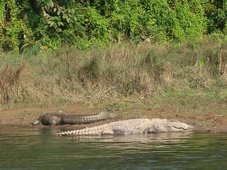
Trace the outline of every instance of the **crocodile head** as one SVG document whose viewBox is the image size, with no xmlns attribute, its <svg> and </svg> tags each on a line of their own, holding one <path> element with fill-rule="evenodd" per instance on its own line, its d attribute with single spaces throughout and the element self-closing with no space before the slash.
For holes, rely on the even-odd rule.
<svg viewBox="0 0 227 170">
<path fill-rule="evenodd" d="M 36 121 L 32 123 L 33 126 L 40 125 L 38 124 L 42 123 L 42 125 L 52 125 L 50 126 L 55 125 L 57 125 L 61 123 L 61 114 L 57 113 L 46 113 L 40 116 L 39 117 Z"/>
<path fill-rule="evenodd" d="M 148 133 L 152 133 L 165 132 L 191 132 L 193 129 L 193 127 L 185 123 L 181 122 L 177 120 L 173 120 L 169 119 L 171 120 L 163 119 L 153 119 L 152 126 L 148 129 Z"/>
<path fill-rule="evenodd" d="M 33 125 L 31 126 L 36 126 L 40 124 L 42 119 L 43 115 L 39 116 L 39 117 L 35 122 L 31 123 Z"/>
<path fill-rule="evenodd" d="M 31 123 L 33 126 L 39 125 L 41 123 L 40 120 L 36 120 L 35 122 Z"/>
<path fill-rule="evenodd" d="M 167 125 L 169 129 L 169 131 L 179 132 L 184 131 L 192 131 L 193 129 L 193 127 L 192 126 L 185 123 L 181 122 L 177 120 L 170 120 L 172 119 L 168 120 L 168 125 Z"/>
</svg>

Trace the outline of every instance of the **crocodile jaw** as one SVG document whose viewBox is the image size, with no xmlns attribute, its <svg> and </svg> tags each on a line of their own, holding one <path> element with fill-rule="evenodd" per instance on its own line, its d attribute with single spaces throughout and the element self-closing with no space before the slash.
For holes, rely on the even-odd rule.
<svg viewBox="0 0 227 170">
<path fill-rule="evenodd" d="M 40 120 L 37 120 L 33 123 L 31 124 L 34 126 L 39 125 L 40 124 Z"/>
<path fill-rule="evenodd" d="M 152 133 L 167 132 L 191 132 L 193 129 L 193 127 L 185 123 L 181 122 L 177 120 L 169 120 L 165 119 L 161 120 L 156 119 L 152 120 L 154 121 L 152 126 L 148 129 L 148 133 Z M 157 120 L 159 121 L 156 121 Z"/>
</svg>

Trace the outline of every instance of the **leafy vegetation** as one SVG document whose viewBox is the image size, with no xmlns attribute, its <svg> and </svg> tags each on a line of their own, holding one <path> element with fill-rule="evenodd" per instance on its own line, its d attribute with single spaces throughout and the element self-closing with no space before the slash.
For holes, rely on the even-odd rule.
<svg viewBox="0 0 227 170">
<path fill-rule="evenodd" d="M 127 40 L 132 40 L 138 43 L 148 38 L 154 41 L 166 42 L 171 40 L 180 41 L 192 40 L 202 36 L 205 33 L 211 33 L 217 30 L 226 32 L 226 3 L 222 0 L 138 0 L 99 0 L 95 1 L 91 0 L 69 0 L 65 1 L 59 0 L 31 0 L 27 1 L 19 0 L 0 0 L 0 45 L 4 52 L 12 51 L 21 52 L 31 50 L 35 53 L 49 49 L 55 49 L 64 45 L 69 45 L 84 49 L 93 46 L 103 46 L 109 43 Z"/>
<path fill-rule="evenodd" d="M 101 0 L 94 1 L 90 0 L 31 0 L 27 1 L 19 0 L 0 0 L 0 104 L 19 103 L 47 103 L 61 102 L 65 103 L 81 101 L 83 102 L 106 103 L 108 109 L 125 107 L 129 105 L 126 101 L 132 102 L 134 106 L 141 102 L 150 104 L 151 99 L 157 96 L 179 98 L 179 100 L 196 96 L 204 98 L 225 101 L 227 97 L 226 80 L 227 75 L 226 64 L 227 49 L 226 36 L 227 31 L 226 24 L 226 2 L 222 0 Z"/>
</svg>

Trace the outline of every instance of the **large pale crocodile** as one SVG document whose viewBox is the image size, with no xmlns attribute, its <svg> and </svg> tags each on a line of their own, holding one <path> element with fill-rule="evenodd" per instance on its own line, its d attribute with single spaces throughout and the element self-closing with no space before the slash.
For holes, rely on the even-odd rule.
<svg viewBox="0 0 227 170">
<path fill-rule="evenodd" d="M 156 133 L 160 133 L 165 132 L 163 133 L 172 132 L 188 132 L 192 131 L 193 127 L 189 125 L 176 120 L 158 119 L 132 119 L 128 120 L 125 120 L 113 122 L 101 125 L 83 129 L 79 130 L 66 131 L 64 132 L 57 133 L 57 135 L 62 136 L 67 136 L 74 135 L 78 136 L 95 135 L 124 135 L 143 134 Z"/>
<path fill-rule="evenodd" d="M 115 117 L 115 114 L 107 112 L 102 112 L 94 114 L 82 115 L 62 114 L 64 113 L 61 112 L 54 112 L 50 113 L 45 113 L 45 114 L 40 116 L 34 123 L 32 123 L 33 126 L 37 125 L 41 123 L 43 125 L 53 125 L 74 124 L 84 124 L 91 123 L 103 120 L 109 119 Z"/>
</svg>

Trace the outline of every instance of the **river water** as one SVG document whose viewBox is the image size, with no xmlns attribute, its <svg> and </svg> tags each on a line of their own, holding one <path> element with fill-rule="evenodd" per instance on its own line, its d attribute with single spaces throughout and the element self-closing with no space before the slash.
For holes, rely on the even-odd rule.
<svg viewBox="0 0 227 170">
<path fill-rule="evenodd" d="M 168 135 L 164 134 L 160 136 L 124 136 L 114 137 L 92 138 L 59 137 L 52 135 L 50 129 L 45 129 L 11 126 L 0 126 L 0 169 L 32 170 L 33 169 L 88 169 L 126 169 L 130 170 L 139 169 L 172 169 L 218 169 L 222 170 L 227 168 L 227 134 L 218 134 L 214 135 L 210 134 L 173 135 Z"/>
</svg>

